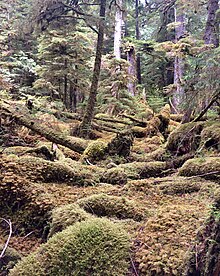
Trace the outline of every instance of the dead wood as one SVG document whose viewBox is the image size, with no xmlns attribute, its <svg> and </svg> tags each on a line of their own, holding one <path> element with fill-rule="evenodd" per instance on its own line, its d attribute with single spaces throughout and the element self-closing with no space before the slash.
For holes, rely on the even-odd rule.
<svg viewBox="0 0 220 276">
<path fill-rule="evenodd" d="M 43 126 L 38 120 L 38 119 L 27 113 L 22 113 L 19 109 L 13 108 L 9 106 L 6 104 L 1 103 L 0 108 L 10 114 L 11 117 L 14 118 L 17 123 L 22 125 L 28 128 L 44 137 L 50 141 L 54 143 L 59 144 L 77 152 L 78 152 L 82 153 L 86 147 L 88 143 L 84 140 L 79 138 L 67 136 L 59 133 L 50 128 Z"/>
</svg>

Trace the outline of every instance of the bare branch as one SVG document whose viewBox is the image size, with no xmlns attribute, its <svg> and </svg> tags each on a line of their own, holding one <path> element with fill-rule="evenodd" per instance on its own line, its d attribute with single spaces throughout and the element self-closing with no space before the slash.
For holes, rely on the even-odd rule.
<svg viewBox="0 0 220 276">
<path fill-rule="evenodd" d="M 9 233 L 8 238 L 2 251 L 0 257 L 0 259 L 3 257 L 8 246 L 10 239 L 12 235 L 12 224 L 10 220 L 11 219 L 7 220 L 3 218 L 1 218 L 1 220 L 7 223 L 9 227 Z"/>
</svg>

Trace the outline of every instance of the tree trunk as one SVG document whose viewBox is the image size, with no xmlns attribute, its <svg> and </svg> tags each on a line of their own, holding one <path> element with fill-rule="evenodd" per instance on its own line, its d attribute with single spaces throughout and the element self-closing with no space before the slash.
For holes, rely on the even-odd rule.
<svg viewBox="0 0 220 276">
<path fill-rule="evenodd" d="M 128 72 L 130 76 L 130 79 L 128 83 L 128 91 L 130 95 L 135 96 L 136 92 L 136 80 L 135 82 L 136 76 L 136 64 L 135 49 L 133 45 L 131 45 L 127 51 L 127 61 L 128 61 L 130 65 L 129 64 Z"/>
<path fill-rule="evenodd" d="M 216 17 L 217 13 L 217 10 L 219 10 L 219 1 L 217 0 L 209 0 L 207 9 L 208 11 L 208 16 L 206 24 L 204 39 L 205 43 L 208 44 L 212 44 L 216 47 L 220 46 L 219 45 L 219 23 Z"/>
<path fill-rule="evenodd" d="M 71 81 L 70 86 L 69 94 L 70 102 L 70 111 L 74 112 L 75 114 L 77 110 L 76 111 L 77 103 L 77 81 L 75 78 L 74 83 L 74 85 Z"/>
<path fill-rule="evenodd" d="M 122 6 L 123 4 L 123 0 L 117 0 L 116 3 L 115 23 L 114 40 L 114 54 L 115 58 L 120 59 L 121 57 L 121 46 L 122 34 L 123 16 Z"/>
<path fill-rule="evenodd" d="M 136 39 L 139 40 L 140 40 L 140 36 L 139 21 L 139 0 L 136 0 L 135 5 L 135 23 L 136 35 Z M 137 69 L 136 67 L 137 78 L 138 84 L 141 84 L 142 80 L 141 79 L 141 58 L 140 53 L 137 53 L 136 61 L 136 65 Z"/>
<path fill-rule="evenodd" d="M 84 117 L 79 129 L 79 136 L 87 138 L 88 137 L 91 130 L 91 124 L 94 116 L 94 112 L 96 100 L 98 85 L 101 67 L 101 63 L 103 47 L 104 37 L 105 23 L 104 25 L 105 20 L 106 4 L 106 0 L 101 0 L 100 7 L 100 18 L 98 32 L 98 37 L 97 41 L 96 54 L 94 67 L 92 81 L 89 97 Z"/>
<path fill-rule="evenodd" d="M 176 87 L 176 92 L 173 96 L 173 97 L 172 101 L 173 105 L 177 111 L 181 111 L 184 95 L 183 81 L 184 71 L 184 59 L 180 56 L 176 55 L 174 62 L 174 83 Z M 175 19 L 176 24 L 175 33 L 175 41 L 176 43 L 184 36 L 186 31 L 185 26 L 185 15 L 183 14 L 178 15 L 176 12 Z"/>
<path fill-rule="evenodd" d="M 68 148 L 74 151 L 81 153 L 86 149 L 87 143 L 83 140 L 82 139 L 64 135 L 55 131 L 51 128 L 45 126 L 35 118 L 26 113 L 18 112 L 16 108 L 12 108 L 9 106 L 1 103 L 0 107 L 1 109 L 6 111 L 8 115 L 12 116 L 18 124 L 20 124 L 24 126 L 41 135 L 50 141 L 54 143 L 59 144 Z"/>
</svg>

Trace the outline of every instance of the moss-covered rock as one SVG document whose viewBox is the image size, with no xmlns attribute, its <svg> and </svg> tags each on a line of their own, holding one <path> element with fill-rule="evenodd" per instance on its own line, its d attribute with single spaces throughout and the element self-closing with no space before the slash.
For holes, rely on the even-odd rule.
<svg viewBox="0 0 220 276">
<path fill-rule="evenodd" d="M 146 128 L 135 126 L 131 128 L 132 134 L 133 132 L 134 137 L 138 138 L 142 138 L 146 136 Z"/>
<path fill-rule="evenodd" d="M 17 262 L 21 259 L 21 255 L 15 249 L 8 247 L 5 252 L 3 257 L 1 258 L 0 259 L 0 274 L 1 276 L 5 276 L 8 275 L 9 270 L 13 268 Z M 0 251 L 1 253 L 5 245 L 0 245 Z"/>
<path fill-rule="evenodd" d="M 116 217 L 120 219 L 125 219 L 130 218 L 138 221 L 142 219 L 143 218 L 143 214 L 141 210 L 137 208 L 135 202 L 129 200 L 123 197 L 111 196 L 104 194 L 96 194 L 98 195 L 93 195 L 79 200 L 76 202 L 80 205 L 79 206 L 86 210 L 88 212 L 94 214 L 98 216 Z"/>
<path fill-rule="evenodd" d="M 105 155 L 107 151 L 107 143 L 103 142 L 105 141 L 98 140 L 96 141 L 91 142 L 85 150 L 82 157 L 84 159 L 89 159 L 91 161 L 95 160 L 99 160 L 103 158 Z"/>
<path fill-rule="evenodd" d="M 75 204 L 70 204 L 62 206 L 53 209 L 52 212 L 52 221 L 50 227 L 49 237 L 52 237 L 55 233 L 60 232 L 65 229 L 69 226 L 74 224 L 74 223 L 86 220 L 91 218 L 92 216 L 85 211 L 77 205 Z"/>
<path fill-rule="evenodd" d="M 201 122 L 197 122 L 195 123 L 191 123 L 183 124 L 176 128 L 169 136 L 166 147 L 167 150 L 176 155 L 180 155 L 188 153 L 192 151 L 196 151 L 199 146 L 200 142 L 200 135 L 204 125 L 205 124 Z"/>
<path fill-rule="evenodd" d="M 14 269 L 10 271 L 10 276 L 28 276 L 32 275 L 39 276 L 49 276 L 88 275 L 110 275 L 126 275 L 128 271 L 129 241 L 127 234 L 118 226 L 106 219 L 94 219 L 77 223 L 63 231 L 55 235 L 45 244 L 40 247 L 36 252 L 25 258 L 16 265 Z"/>
<path fill-rule="evenodd" d="M 122 168 L 114 167 L 105 171 L 101 179 L 101 182 L 112 184 L 122 185 L 127 183 L 127 174 L 126 174 L 124 169 Z"/>
<path fill-rule="evenodd" d="M 179 170 L 179 175 L 182 176 L 199 176 L 212 180 L 219 182 L 220 180 L 220 157 L 208 157 L 206 158 L 198 158 L 190 159 L 187 161 L 185 163 Z"/>
</svg>

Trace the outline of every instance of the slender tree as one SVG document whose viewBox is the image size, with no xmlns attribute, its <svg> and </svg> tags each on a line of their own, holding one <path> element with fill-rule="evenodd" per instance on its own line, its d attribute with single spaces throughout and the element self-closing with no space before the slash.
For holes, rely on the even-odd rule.
<svg viewBox="0 0 220 276">
<path fill-rule="evenodd" d="M 116 0 L 115 7 L 116 5 L 115 19 L 115 23 L 114 40 L 114 54 L 115 58 L 120 59 L 121 57 L 121 45 L 122 35 L 123 17 L 123 0 Z"/>
<path fill-rule="evenodd" d="M 138 40 L 140 40 L 141 36 L 140 38 L 140 34 L 139 17 L 139 0 L 135 0 L 135 22 L 136 38 Z M 136 58 L 136 63 L 137 69 L 136 69 L 138 84 L 141 84 L 141 58 L 140 53 L 137 53 Z"/>
<path fill-rule="evenodd" d="M 208 11 L 208 16 L 207 18 L 205 31 L 204 40 L 206 44 L 212 44 L 216 47 L 220 46 L 219 45 L 219 21 L 217 17 L 217 12 L 219 9 L 219 1 L 217 0 L 209 0 L 208 3 L 207 9 Z"/>
<path fill-rule="evenodd" d="M 100 17 L 98 30 L 98 34 L 96 50 L 96 54 L 94 67 L 92 80 L 88 101 L 83 119 L 79 129 L 79 136 L 87 138 L 89 136 L 91 129 L 91 124 L 94 116 L 94 112 L 96 100 L 98 85 L 100 73 L 102 56 L 104 37 L 105 26 L 104 21 L 105 23 L 106 4 L 106 0 L 101 0 L 100 5 Z"/>
<path fill-rule="evenodd" d="M 180 112 L 179 111 L 181 110 L 181 106 L 184 95 L 184 89 L 182 83 L 183 83 L 184 67 L 184 61 L 183 56 L 182 58 L 180 54 L 177 54 L 174 61 L 174 83 L 176 87 L 176 92 L 173 96 L 172 103 L 173 103 L 174 111 Z M 185 14 L 180 11 L 180 7 L 177 6 L 175 10 L 175 42 L 177 43 L 180 39 L 184 37 L 186 32 L 185 19 Z"/>
</svg>

